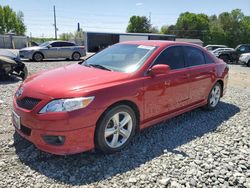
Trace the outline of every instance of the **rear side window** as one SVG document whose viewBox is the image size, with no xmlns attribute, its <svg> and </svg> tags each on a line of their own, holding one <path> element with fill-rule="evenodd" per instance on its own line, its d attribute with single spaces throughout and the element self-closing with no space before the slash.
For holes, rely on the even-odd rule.
<svg viewBox="0 0 250 188">
<path fill-rule="evenodd" d="M 50 44 L 52 45 L 50 46 L 55 47 L 61 47 L 60 42 L 55 42 Z"/>
<path fill-rule="evenodd" d="M 206 64 L 211 64 L 215 62 L 212 60 L 212 59 L 207 53 L 203 52 L 204 56 L 205 56 L 205 60 Z"/>
<path fill-rule="evenodd" d="M 192 66 L 196 66 L 205 64 L 205 59 L 203 53 L 200 49 L 193 47 L 189 46 L 185 46 L 184 49 L 185 52 L 187 65 L 190 67 Z"/>
<path fill-rule="evenodd" d="M 161 53 L 158 57 L 155 62 L 155 64 L 165 64 L 169 65 L 171 69 L 180 69 L 185 67 L 183 51 L 182 47 L 178 46 L 175 46 L 168 48 Z"/>
</svg>

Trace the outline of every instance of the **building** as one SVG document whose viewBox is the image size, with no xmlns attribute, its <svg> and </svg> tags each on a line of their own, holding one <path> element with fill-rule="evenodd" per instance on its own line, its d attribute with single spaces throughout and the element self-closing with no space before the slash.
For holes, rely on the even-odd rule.
<svg viewBox="0 0 250 188">
<path fill-rule="evenodd" d="M 176 38 L 176 41 L 181 42 L 186 42 L 196 44 L 202 46 L 203 46 L 203 41 L 202 41 L 199 39 L 195 39 L 181 38 Z"/>
<path fill-rule="evenodd" d="M 125 41 L 145 40 L 169 40 L 174 41 L 176 37 L 174 36 L 176 35 L 155 34 L 149 33 L 110 33 L 90 32 L 85 32 L 84 35 L 84 42 L 85 48 L 87 52 L 96 52 L 101 50 L 107 47 L 108 46 L 113 45 L 113 44 Z"/>
</svg>

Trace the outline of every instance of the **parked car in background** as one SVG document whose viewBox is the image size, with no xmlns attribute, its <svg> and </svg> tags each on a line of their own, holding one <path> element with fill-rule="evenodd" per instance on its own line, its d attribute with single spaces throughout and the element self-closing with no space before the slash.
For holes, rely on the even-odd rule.
<svg viewBox="0 0 250 188">
<path fill-rule="evenodd" d="M 241 63 L 246 64 L 249 68 L 250 66 L 250 53 L 243 53 L 245 54 L 241 54 L 239 58 L 239 63 Z"/>
<path fill-rule="evenodd" d="M 210 51 L 212 51 L 218 48 L 229 48 L 225 45 L 209 45 L 205 46 L 206 49 Z"/>
<path fill-rule="evenodd" d="M 219 52 L 218 57 L 227 63 L 231 62 L 235 62 L 238 63 L 240 55 L 246 53 L 250 53 L 250 44 L 241 44 L 237 46 L 234 50 L 230 50 Z"/>
<path fill-rule="evenodd" d="M 11 75 L 13 75 L 22 78 L 24 81 L 28 75 L 28 71 L 27 68 L 23 62 L 22 63 L 18 54 L 12 51 L 4 49 L 0 49 L 0 80 L 6 79 L 7 78 Z"/>
<path fill-rule="evenodd" d="M 81 63 L 75 64 L 36 74 L 30 77 L 18 88 L 13 101 L 13 123 L 18 134 L 29 140 L 42 150 L 47 152 L 61 155 L 77 153 L 95 148 L 107 153 L 119 151 L 127 145 L 137 131 L 167 119 L 199 107 L 203 107 L 210 110 L 215 109 L 226 90 L 228 77 L 228 65 L 208 52 L 202 47 L 188 43 L 164 41 L 152 41 L 134 41 L 119 43 L 109 47 L 92 56 Z"/>
<path fill-rule="evenodd" d="M 235 50 L 232 48 L 218 48 L 212 51 L 212 53 L 217 57 L 218 57 L 220 52 L 230 50 Z"/>
<path fill-rule="evenodd" d="M 52 41 L 48 42 L 45 42 L 39 45 L 40 46 L 35 46 L 21 49 L 19 52 L 21 58 L 27 59 L 35 61 L 41 61 L 44 59 L 64 58 L 69 59 L 76 60 L 80 60 L 81 57 L 86 55 L 85 49 L 84 46 L 78 46 L 75 44 L 71 42 L 61 41 Z"/>
</svg>

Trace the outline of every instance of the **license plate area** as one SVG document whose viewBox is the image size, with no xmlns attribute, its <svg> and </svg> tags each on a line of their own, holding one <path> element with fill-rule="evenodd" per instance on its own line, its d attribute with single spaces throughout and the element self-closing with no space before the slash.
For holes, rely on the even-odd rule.
<svg viewBox="0 0 250 188">
<path fill-rule="evenodd" d="M 13 123 L 16 128 L 20 130 L 21 128 L 21 120 L 20 116 L 13 111 L 12 110 L 12 115 Z"/>
</svg>

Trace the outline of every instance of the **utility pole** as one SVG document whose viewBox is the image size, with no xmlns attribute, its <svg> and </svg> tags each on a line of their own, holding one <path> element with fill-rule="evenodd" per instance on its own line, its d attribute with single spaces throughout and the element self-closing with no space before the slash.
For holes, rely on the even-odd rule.
<svg viewBox="0 0 250 188">
<path fill-rule="evenodd" d="M 149 12 L 149 22 L 151 25 L 151 12 Z"/>
<path fill-rule="evenodd" d="M 54 14 L 54 21 L 55 35 L 55 40 L 57 40 L 57 29 L 56 20 L 56 16 L 55 5 L 53 6 Z"/>
<path fill-rule="evenodd" d="M 80 23 L 78 21 L 77 27 L 77 31 L 80 32 Z"/>
</svg>

